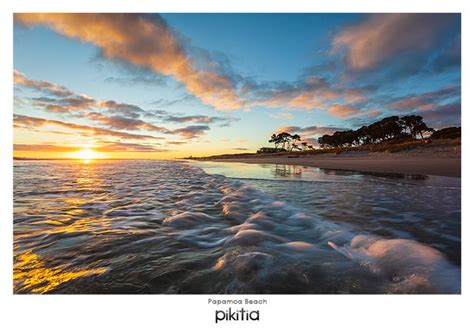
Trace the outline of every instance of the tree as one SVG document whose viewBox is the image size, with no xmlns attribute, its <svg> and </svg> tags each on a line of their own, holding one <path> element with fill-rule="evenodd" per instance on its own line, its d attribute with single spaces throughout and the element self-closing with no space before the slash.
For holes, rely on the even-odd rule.
<svg viewBox="0 0 474 336">
<path fill-rule="evenodd" d="M 277 147 L 278 149 L 278 143 L 279 145 L 278 139 L 276 134 L 272 134 L 271 139 L 269 141 L 270 143 L 274 143 L 276 149 Z"/>
<path fill-rule="evenodd" d="M 423 116 L 409 115 L 408 116 L 404 116 L 401 118 L 401 122 L 402 126 L 406 129 L 413 138 L 417 138 L 418 133 L 423 140 L 423 134 L 425 132 L 432 132 L 432 129 L 427 126 L 423 120 Z"/>
<path fill-rule="evenodd" d="M 290 151 L 293 151 L 291 150 L 296 149 L 301 150 L 301 149 L 297 144 L 293 143 L 292 145 L 291 143 Z"/>
<path fill-rule="evenodd" d="M 415 134 L 419 134 L 422 139 L 424 139 L 424 135 L 422 135 L 426 132 L 433 133 L 434 131 L 434 129 L 430 128 L 423 122 L 422 123 L 415 126 L 414 129 Z"/>
<path fill-rule="evenodd" d="M 380 121 L 382 130 L 382 132 L 384 135 L 384 140 L 389 138 L 393 138 L 398 136 L 402 134 L 403 128 L 400 124 L 400 118 L 397 116 L 391 116 L 393 117 L 388 117 L 383 119 Z"/>
<path fill-rule="evenodd" d="M 400 124 L 400 118 L 397 116 L 391 116 L 393 117 L 388 117 L 376 122 L 372 124 L 367 127 L 367 133 L 371 139 L 371 143 L 375 143 L 398 136 L 403 132 L 403 128 Z"/>
<path fill-rule="evenodd" d="M 433 129 L 429 128 L 423 121 L 423 117 L 412 115 L 403 117 L 395 116 L 387 117 L 371 124 L 367 126 L 363 126 L 356 130 L 337 131 L 330 135 L 324 135 L 317 140 L 321 148 L 331 148 L 350 147 L 371 144 L 375 144 L 390 139 L 410 136 L 415 138 L 419 135 L 423 139 L 426 132 L 433 132 Z"/>
<path fill-rule="evenodd" d="M 282 149 L 288 149 L 290 146 L 289 147 L 291 136 L 292 135 L 286 132 L 283 132 L 276 135 L 274 134 L 272 135 L 270 140 L 269 141 L 270 143 L 274 143 L 275 144 L 275 148 L 279 148 L 278 147 L 280 144 Z"/>
<path fill-rule="evenodd" d="M 277 135 L 280 137 L 283 144 L 283 148 L 286 148 L 288 150 L 290 148 L 291 138 L 292 140 L 292 136 L 291 134 L 286 132 L 283 132 Z"/>
<path fill-rule="evenodd" d="M 368 144 L 373 143 L 374 140 L 370 134 L 368 127 L 369 126 L 363 126 L 361 127 L 355 131 L 356 133 L 357 141 L 357 145 L 361 145 L 361 144 L 365 145 Z"/>
<path fill-rule="evenodd" d="M 327 134 L 320 137 L 318 138 L 318 142 L 321 148 L 335 147 L 334 143 L 333 142 L 333 136 L 327 135 Z"/>
<path fill-rule="evenodd" d="M 445 128 L 437 130 L 432 133 L 430 137 L 432 139 L 452 139 L 461 138 L 461 127 L 447 127 L 449 128 Z"/>
<path fill-rule="evenodd" d="M 292 135 L 290 135 L 288 139 L 291 141 L 291 146 L 289 143 L 289 148 L 291 152 L 294 149 L 301 149 L 297 146 L 297 142 L 301 140 L 301 139 L 300 135 L 296 134 Z"/>
</svg>

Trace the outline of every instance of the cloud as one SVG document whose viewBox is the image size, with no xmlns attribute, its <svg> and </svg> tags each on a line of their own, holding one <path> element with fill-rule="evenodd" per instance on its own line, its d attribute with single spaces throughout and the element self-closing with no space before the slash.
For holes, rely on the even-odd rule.
<svg viewBox="0 0 474 336">
<path fill-rule="evenodd" d="M 348 104 L 335 104 L 328 108 L 329 112 L 334 115 L 340 118 L 344 118 L 358 113 L 360 111 L 352 105 Z"/>
<path fill-rule="evenodd" d="M 403 97 L 399 98 L 395 98 L 386 104 L 387 108 L 394 109 L 400 111 L 409 111 L 411 112 L 432 110 L 435 105 L 440 102 L 446 99 L 453 98 L 459 98 L 461 93 L 461 87 L 458 85 L 453 85 L 451 86 L 445 87 L 437 90 L 415 95 L 410 95 Z"/>
<path fill-rule="evenodd" d="M 347 27 L 337 34 L 333 40 L 333 52 L 343 49 L 347 51 L 345 58 L 345 63 L 351 70 L 360 71 L 372 70 L 402 54 L 411 54 L 425 51 L 432 47 L 443 37 L 443 33 L 446 29 L 454 24 L 459 25 L 460 14 L 418 13 L 393 13 L 391 14 L 371 14 L 362 21 L 356 24 Z"/>
<path fill-rule="evenodd" d="M 40 80 L 40 81 L 27 78 L 24 74 L 16 70 L 13 71 L 14 81 L 14 85 L 19 85 L 37 90 L 49 94 L 60 97 L 73 95 L 71 94 L 73 93 L 66 88 L 46 81 Z"/>
<path fill-rule="evenodd" d="M 171 122 L 182 123 L 186 123 L 190 122 L 195 123 L 201 123 L 208 124 L 212 123 L 221 119 L 221 118 L 216 117 L 212 117 L 201 115 L 193 115 L 191 116 L 186 116 L 180 117 L 170 116 L 163 118 L 163 120 Z"/>
<path fill-rule="evenodd" d="M 183 145 L 188 143 L 189 142 L 181 141 L 168 141 L 167 144 L 172 145 Z"/>
<path fill-rule="evenodd" d="M 24 74 L 14 70 L 15 85 L 28 87 L 49 95 L 50 96 L 32 98 L 33 106 L 39 107 L 49 112 L 58 113 L 84 112 L 91 111 L 97 108 L 102 109 L 110 113 L 119 113 L 130 117 L 137 118 L 145 111 L 138 106 L 131 104 L 117 102 L 113 100 L 99 101 L 84 94 L 78 94 L 64 87 L 42 80 L 40 81 L 29 78 Z"/>
<path fill-rule="evenodd" d="M 434 106 L 432 109 L 422 111 L 420 114 L 424 117 L 424 121 L 426 122 L 429 127 L 437 128 L 437 129 L 446 127 L 457 126 L 461 126 L 461 104 L 459 101 L 457 102 Z"/>
<path fill-rule="evenodd" d="M 340 131 L 347 130 L 346 128 L 334 127 L 322 127 L 315 125 L 306 127 L 292 126 L 285 126 L 278 128 L 278 130 L 274 133 L 277 133 L 286 132 L 291 134 L 296 133 L 303 137 L 308 137 L 316 135 L 319 135 L 332 134 L 337 131 Z"/>
<path fill-rule="evenodd" d="M 50 152 L 72 152 L 77 151 L 81 149 L 80 147 L 64 146 L 57 145 L 43 144 L 14 144 L 14 151 L 29 151 Z"/>
<path fill-rule="evenodd" d="M 130 116 L 136 117 L 140 115 L 138 113 L 144 112 L 144 110 L 136 105 L 123 103 L 119 103 L 113 100 L 108 100 L 110 101 L 101 101 L 96 104 L 100 107 L 105 108 L 109 110 L 109 112 L 117 112 L 127 114 Z"/>
<path fill-rule="evenodd" d="M 100 123 L 114 129 L 125 130 L 141 130 L 161 132 L 166 132 L 169 130 L 164 127 L 159 127 L 147 122 L 138 119 L 119 116 L 110 116 L 95 112 L 83 114 L 84 117 L 89 119 Z"/>
<path fill-rule="evenodd" d="M 99 146 L 93 147 L 92 149 L 97 152 L 126 152 L 130 151 L 135 152 L 166 152 L 170 150 L 156 147 L 152 145 L 148 145 L 133 143 L 115 142 L 109 141 L 107 142 L 101 142 Z M 74 152 L 79 151 L 84 149 L 84 147 L 78 146 L 67 146 L 48 144 L 14 144 L 14 150 L 17 151 L 40 152 Z"/>
<path fill-rule="evenodd" d="M 166 80 L 162 76 L 156 75 L 145 74 L 141 76 L 123 77 L 107 77 L 104 81 L 108 83 L 114 83 L 126 87 L 130 87 L 139 85 L 152 86 L 166 86 Z"/>
<path fill-rule="evenodd" d="M 179 135 L 184 138 L 187 139 L 191 139 L 196 138 L 206 133 L 204 132 L 210 130 L 211 129 L 207 126 L 203 125 L 196 125 L 194 126 L 189 126 L 172 130 L 167 131 L 166 133 L 169 134 Z"/>
<path fill-rule="evenodd" d="M 88 111 L 93 109 L 97 106 L 98 102 L 96 100 L 85 95 L 71 95 L 71 96 L 59 98 L 42 97 L 32 98 L 33 106 L 41 108 L 49 112 L 58 113 L 64 113 L 79 112 Z"/>
<path fill-rule="evenodd" d="M 27 116 L 23 115 L 14 114 L 14 127 L 33 128 L 45 127 L 49 126 L 58 127 L 75 131 L 80 135 L 89 136 L 109 136 L 123 139 L 138 140 L 156 140 L 164 138 L 148 135 L 133 134 L 125 132 L 115 131 L 103 128 L 83 125 L 60 121 Z"/>
<path fill-rule="evenodd" d="M 160 152 L 167 152 L 170 150 L 163 148 L 159 148 L 153 145 L 134 143 L 114 142 L 112 141 L 102 141 L 98 147 L 92 148 L 96 151 L 101 152 Z"/>
<path fill-rule="evenodd" d="M 184 95 L 180 97 L 181 98 L 171 100 L 163 99 L 162 98 L 152 102 L 149 104 L 162 108 L 167 107 L 183 102 L 192 101 L 194 98 L 195 100 L 194 96 L 187 94 Z"/>
<path fill-rule="evenodd" d="M 171 76 L 185 86 L 190 94 L 198 98 L 204 103 L 224 112 L 251 106 L 263 106 L 272 108 L 285 107 L 309 110 L 326 107 L 329 100 L 342 99 L 348 103 L 365 100 L 362 90 L 332 87 L 325 79 L 315 76 L 308 76 L 302 81 L 291 83 L 282 82 L 274 83 L 258 83 L 233 73 L 228 61 L 213 60 L 208 52 L 197 48 L 186 48 L 177 38 L 172 30 L 160 16 L 148 16 L 133 14 L 15 14 L 15 22 L 29 26 L 45 25 L 68 37 L 95 44 L 107 58 L 122 60 L 140 67 L 150 69 L 159 74 Z M 160 105 L 170 105 L 189 97 L 185 97 L 175 101 L 156 101 Z M 189 49 L 193 51 L 194 60 L 189 54 Z"/>
<path fill-rule="evenodd" d="M 352 87 L 350 88 L 332 84 L 327 79 L 312 75 L 305 77 L 301 80 L 291 83 L 287 82 L 269 83 L 262 85 L 254 84 L 254 105 L 272 108 L 279 108 L 284 107 L 292 109 L 301 109 L 310 111 L 316 109 L 327 111 L 331 114 L 334 109 L 330 110 L 330 107 L 340 101 L 347 103 L 355 104 L 364 103 L 367 99 L 368 88 L 358 88 Z M 277 115 L 278 118 L 283 115 Z M 337 116 L 341 116 L 340 112 Z"/>
<path fill-rule="evenodd" d="M 197 115 L 176 117 L 167 115 L 168 112 L 162 110 L 154 111 L 145 111 L 138 106 L 130 104 L 117 102 L 113 100 L 99 101 L 85 95 L 79 95 L 61 86 L 65 96 L 57 97 L 39 97 L 31 99 L 33 106 L 39 107 L 49 112 L 65 114 L 71 114 L 75 117 L 88 119 L 99 124 L 115 130 L 139 130 L 150 131 L 173 135 L 178 135 L 184 138 L 189 139 L 198 137 L 211 129 L 207 126 L 199 125 L 175 129 L 157 126 L 151 123 L 139 119 L 140 113 L 146 115 L 152 115 L 162 120 L 170 122 L 183 123 L 193 122 L 202 124 L 221 123 L 221 126 L 228 126 L 230 122 L 239 119 L 228 117 L 213 117 L 202 115 Z M 31 117 L 19 116 L 15 120 L 17 125 L 27 126 L 48 125 L 55 125 L 73 129 L 73 125 L 79 125 L 57 121 Z M 81 125 L 81 131 L 87 130 L 97 135 L 108 135 L 126 138 L 146 139 L 147 136 L 114 131 L 97 127 Z M 28 85 L 37 90 L 45 91 L 38 83 L 47 88 L 56 88 L 60 86 L 44 81 L 34 81 L 23 75 L 17 85 Z M 104 114 L 96 111 L 97 109 L 102 110 L 111 115 Z M 37 84 L 28 84 L 32 82 Z"/>
<path fill-rule="evenodd" d="M 460 16 L 456 14 L 374 14 L 364 16 L 363 20 L 353 25 L 347 26 L 333 38 L 331 60 L 304 69 L 302 79 L 292 82 L 258 83 L 249 79 L 244 86 L 245 92 L 251 96 L 253 105 L 269 108 L 284 108 L 285 110 L 273 116 L 277 118 L 288 118 L 290 110 L 298 109 L 310 111 L 316 110 L 326 112 L 340 118 L 349 118 L 380 107 L 377 101 L 368 98 L 384 88 L 391 86 L 398 79 L 419 74 L 432 75 L 448 69 L 452 69 L 460 64 Z M 334 54 L 340 50 L 345 57 L 340 64 L 339 55 Z"/>
<path fill-rule="evenodd" d="M 160 132 L 167 132 L 168 128 L 156 126 L 153 124 L 139 119 L 140 113 L 145 114 L 144 110 L 138 106 L 131 104 L 117 102 L 113 100 L 101 101 L 92 98 L 82 94 L 77 94 L 61 86 L 65 93 L 63 97 L 43 97 L 31 98 L 33 106 L 39 107 L 49 112 L 65 114 L 72 114 L 76 117 L 88 119 L 106 126 L 113 129 L 124 130 L 140 130 Z M 40 83 L 47 87 L 60 87 L 56 85 L 45 81 L 36 81 L 28 78 L 22 74 L 22 81 L 17 85 L 26 85 L 23 83 Z M 45 91 L 36 84 L 29 86 L 37 90 Z M 94 111 L 98 109 L 104 111 L 110 115 L 105 114 Z M 223 117 L 222 120 L 228 120 Z"/>
<path fill-rule="evenodd" d="M 67 37 L 96 45 L 106 58 L 120 60 L 155 71 L 156 73 L 171 76 L 183 84 L 189 92 L 198 98 L 204 103 L 223 111 L 229 111 L 241 108 L 245 105 L 245 101 L 236 94 L 233 81 L 227 76 L 211 71 L 197 69 L 173 31 L 162 18 L 156 15 L 124 14 L 103 14 L 97 13 L 77 14 L 17 13 L 14 17 L 16 22 L 27 26 L 44 25 Z"/>
<path fill-rule="evenodd" d="M 274 118 L 289 119 L 293 110 L 318 111 L 348 120 L 362 115 L 366 118 L 370 118 L 370 111 L 379 110 L 392 104 L 389 108 L 404 111 L 410 106 L 418 106 L 419 112 L 435 110 L 442 102 L 420 104 L 424 98 L 420 97 L 401 102 L 372 99 L 371 95 L 393 84 L 396 75 L 400 78 L 423 72 L 432 74 L 457 67 L 460 63 L 460 14 L 366 14 L 358 23 L 345 27 L 337 33 L 332 41 L 332 52 L 338 53 L 305 70 L 299 80 L 262 82 L 235 73 L 225 56 L 194 47 L 174 30 L 159 15 L 125 14 L 15 14 L 15 22 L 29 27 L 39 25 L 46 26 L 67 37 L 94 44 L 105 58 L 137 69 L 137 75 L 123 78 L 109 77 L 106 81 L 126 84 L 149 78 L 151 82 L 170 76 L 187 88 L 187 94 L 173 100 L 160 99 L 151 103 L 161 108 L 197 98 L 204 103 L 222 111 L 260 107 L 281 110 L 269 116 Z M 30 80 L 19 72 L 15 83 L 40 90 L 50 96 L 38 98 L 35 102 L 36 106 L 51 112 L 62 113 L 120 113 L 122 119 L 96 115 L 95 122 L 115 129 L 134 130 L 143 129 L 178 135 L 188 139 L 203 134 L 208 130 L 198 128 L 213 124 L 225 126 L 234 121 L 199 115 L 171 115 L 161 111 L 146 111 L 135 105 L 109 101 L 88 101 L 88 96 L 74 94 L 65 88 L 48 82 Z M 175 130 L 163 128 L 141 120 L 140 117 L 176 123 L 196 123 L 197 129 L 179 128 Z"/>
<path fill-rule="evenodd" d="M 307 76 L 302 80 L 291 83 L 281 82 L 257 83 L 253 79 L 240 76 L 233 71 L 228 60 L 223 56 L 217 57 L 204 50 L 183 44 L 163 19 L 157 16 L 130 14 L 15 14 L 15 22 L 29 26 L 45 25 L 68 37 L 95 44 L 108 59 L 124 61 L 142 68 L 149 69 L 158 74 L 171 76 L 185 86 L 190 94 L 173 101 L 160 100 L 153 103 L 162 106 L 169 106 L 189 99 L 193 96 L 221 111 L 230 111 L 246 107 L 257 106 L 310 110 L 319 109 L 325 110 L 335 101 L 343 101 L 348 104 L 366 101 L 365 91 L 358 88 L 345 88 L 332 85 L 325 79 L 317 76 Z M 66 111 L 65 104 L 43 104 L 46 109 L 58 112 Z M 137 112 L 129 109 L 129 113 Z"/>
<path fill-rule="evenodd" d="M 232 150 L 241 151 L 248 151 L 249 149 L 248 148 L 236 147 L 237 148 L 232 148 Z"/>
<path fill-rule="evenodd" d="M 163 121 L 167 122 L 182 123 L 195 123 L 204 124 L 223 123 L 223 125 L 229 125 L 231 122 L 239 120 L 238 118 L 224 117 L 214 117 L 203 115 L 176 116 L 172 116 L 168 115 L 169 116 L 164 116 L 158 117 Z"/>
<path fill-rule="evenodd" d="M 89 126 L 54 120 L 39 118 L 15 114 L 14 117 L 14 123 L 15 127 L 34 128 L 50 126 L 55 126 L 76 131 L 83 135 L 87 134 L 101 136 L 110 136 L 123 139 L 146 140 L 150 140 L 164 139 L 160 137 L 116 131 L 99 127 Z M 193 139 L 205 134 L 210 128 L 205 125 L 197 125 L 174 129 L 169 129 L 160 127 L 156 127 L 150 124 L 141 121 L 129 120 L 125 118 L 115 117 L 109 117 L 98 114 L 90 117 L 99 121 L 103 118 L 102 122 L 106 125 L 120 129 L 134 130 L 143 129 L 162 132 L 163 134 L 176 135 L 186 139 Z"/>
</svg>

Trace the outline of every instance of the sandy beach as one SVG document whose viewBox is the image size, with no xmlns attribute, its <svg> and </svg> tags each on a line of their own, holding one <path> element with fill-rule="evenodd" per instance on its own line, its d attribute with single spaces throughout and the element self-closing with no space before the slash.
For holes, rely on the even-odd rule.
<svg viewBox="0 0 474 336">
<path fill-rule="evenodd" d="M 262 156 L 252 156 L 237 158 L 210 158 L 205 161 L 226 162 L 236 162 L 262 164 L 267 163 L 276 164 L 299 165 L 310 166 L 328 169 L 337 169 L 373 172 L 401 173 L 446 176 L 453 177 L 461 177 L 461 146 L 451 147 L 421 148 L 395 153 L 353 152 L 349 152 L 336 155 L 330 154 L 304 155 L 300 156 L 296 153 L 283 156 L 272 156 L 268 155 Z"/>
</svg>

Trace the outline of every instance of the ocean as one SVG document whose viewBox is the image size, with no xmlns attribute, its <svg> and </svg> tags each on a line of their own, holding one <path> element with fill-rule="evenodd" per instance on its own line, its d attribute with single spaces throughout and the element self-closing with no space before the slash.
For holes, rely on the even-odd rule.
<svg viewBox="0 0 474 336">
<path fill-rule="evenodd" d="M 59 160 L 55 161 L 14 161 L 14 258 L 13 281 L 15 293 L 105 294 L 110 293 L 153 294 L 312 294 L 461 293 L 461 179 L 419 175 L 361 173 L 285 165 L 142 160 Z"/>
</svg>

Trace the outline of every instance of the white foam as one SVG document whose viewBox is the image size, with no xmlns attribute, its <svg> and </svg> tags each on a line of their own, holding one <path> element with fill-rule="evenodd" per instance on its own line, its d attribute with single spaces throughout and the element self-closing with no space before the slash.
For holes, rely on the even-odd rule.
<svg viewBox="0 0 474 336">
<path fill-rule="evenodd" d="M 370 235 L 357 235 L 352 240 L 350 245 L 340 246 L 332 242 L 327 243 L 333 248 L 347 257 L 357 262 L 374 273 L 391 280 L 392 283 L 389 290 L 393 292 L 403 292 L 460 293 L 460 272 L 459 268 L 451 264 L 442 253 L 431 247 L 412 240 L 402 239 L 383 239 Z"/>
</svg>

